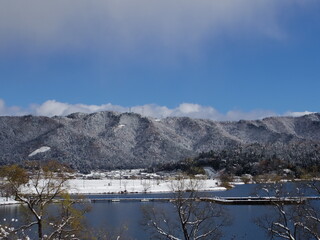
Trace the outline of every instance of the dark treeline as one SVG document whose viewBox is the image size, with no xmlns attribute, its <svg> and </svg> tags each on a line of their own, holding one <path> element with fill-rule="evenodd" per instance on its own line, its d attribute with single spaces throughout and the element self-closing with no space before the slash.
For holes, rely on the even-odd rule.
<svg viewBox="0 0 320 240">
<path fill-rule="evenodd" d="M 222 171 L 227 174 L 240 176 L 244 174 L 250 174 L 254 176 L 271 173 L 281 176 L 300 178 L 309 175 L 315 176 L 319 175 L 320 169 L 320 145 L 316 143 L 302 141 L 301 143 L 287 144 L 287 145 L 276 143 L 278 144 L 262 145 L 257 143 L 248 145 L 241 145 L 218 151 L 203 152 L 193 158 L 187 158 L 176 163 L 162 165 L 157 167 L 156 170 L 175 170 L 179 169 L 189 174 L 199 174 L 204 173 L 203 167 L 211 167 L 217 171 Z"/>
</svg>

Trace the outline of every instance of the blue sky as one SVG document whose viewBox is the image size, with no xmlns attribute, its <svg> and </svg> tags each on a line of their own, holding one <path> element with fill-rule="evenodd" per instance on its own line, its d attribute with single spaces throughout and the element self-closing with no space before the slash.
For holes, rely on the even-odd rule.
<svg viewBox="0 0 320 240">
<path fill-rule="evenodd" d="M 218 120 L 252 119 L 273 115 L 297 115 L 308 112 L 319 112 L 320 66 L 320 2 L 315 0 L 240 0 L 200 0 L 160 0 L 118 0 L 94 1 L 75 0 L 65 1 L 59 0 L 50 2 L 37 0 L 24 1 L 12 0 L 0 2 L 0 115 L 20 115 L 29 113 L 39 115 L 65 115 L 75 111 L 90 112 L 104 110 L 126 111 L 130 108 L 139 113 L 156 117 L 179 116 L 203 117 Z"/>
</svg>

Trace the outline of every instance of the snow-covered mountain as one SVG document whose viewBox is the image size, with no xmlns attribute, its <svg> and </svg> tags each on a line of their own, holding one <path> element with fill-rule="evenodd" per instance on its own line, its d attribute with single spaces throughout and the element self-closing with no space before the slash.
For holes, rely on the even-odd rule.
<svg viewBox="0 0 320 240">
<path fill-rule="evenodd" d="M 275 151 L 281 154 L 281 146 L 294 146 L 301 143 L 308 144 L 320 144 L 320 114 L 316 113 L 299 117 L 273 117 L 254 121 L 222 122 L 200 119 L 194 119 L 183 117 L 167 118 L 159 120 L 145 117 L 132 113 L 101 112 L 90 114 L 76 113 L 63 117 L 42 117 L 34 116 L 10 117 L 0 117 L 0 164 L 21 162 L 27 160 L 54 159 L 68 163 L 78 169 L 85 170 L 103 168 L 131 168 L 146 167 L 161 163 L 174 162 L 186 157 L 194 156 L 201 152 L 213 150 L 220 151 L 231 147 L 256 143 L 268 146 L 274 146 Z M 290 160 L 294 160 L 294 156 L 290 156 Z"/>
</svg>

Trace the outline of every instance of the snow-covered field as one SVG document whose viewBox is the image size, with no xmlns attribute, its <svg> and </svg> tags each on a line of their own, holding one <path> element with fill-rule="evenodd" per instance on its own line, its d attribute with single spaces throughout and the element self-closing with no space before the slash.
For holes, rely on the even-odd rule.
<svg viewBox="0 0 320 240">
<path fill-rule="evenodd" d="M 83 195 L 96 194 L 106 194 L 129 193 L 153 193 L 172 192 L 172 187 L 176 182 L 176 180 L 167 180 L 145 179 L 114 179 L 105 178 L 101 179 L 72 179 L 67 182 L 66 187 L 70 194 L 79 194 Z M 226 189 L 218 186 L 218 181 L 213 179 L 206 180 L 199 180 L 197 190 L 202 191 L 219 191 Z M 0 205 L 14 204 L 19 202 L 9 198 L 0 197 Z M 23 192 L 27 193 L 31 193 L 35 190 L 30 187 L 24 187 Z"/>
<path fill-rule="evenodd" d="M 81 179 L 73 179 L 69 181 L 69 192 L 73 194 L 100 194 L 119 193 L 123 192 L 132 193 L 153 193 L 168 192 L 172 191 L 172 184 L 174 184 L 175 180 L 166 180 L 144 179 L 106 179 L 93 180 Z M 207 180 L 201 180 L 198 191 L 212 191 L 225 190 L 225 188 L 218 186 L 218 180 L 209 179 Z"/>
</svg>

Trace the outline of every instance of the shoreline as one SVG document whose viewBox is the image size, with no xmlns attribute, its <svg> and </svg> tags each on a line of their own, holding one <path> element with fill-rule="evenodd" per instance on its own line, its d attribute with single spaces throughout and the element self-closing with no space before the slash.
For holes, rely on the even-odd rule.
<svg viewBox="0 0 320 240">
<path fill-rule="evenodd" d="M 126 196 L 124 195 L 155 194 L 168 194 L 174 192 L 172 186 L 177 180 L 167 180 L 145 179 L 112 179 L 108 178 L 96 179 L 83 179 L 78 178 L 74 179 L 69 179 L 65 187 L 70 195 L 79 196 L 107 195 L 112 196 L 121 195 Z M 228 189 L 224 187 L 219 186 L 220 181 L 216 179 L 200 179 L 196 181 L 202 182 L 197 190 L 198 192 L 204 192 L 227 191 Z M 20 204 L 22 203 L 11 198 L 4 197 L 0 197 L 0 206 L 4 206 Z M 255 184 L 253 183 L 246 183 L 236 181 L 238 182 L 230 182 L 232 188 L 238 185 L 249 184 Z M 32 194 L 33 190 L 28 187 L 23 187 L 22 191 L 27 194 Z M 291 182 L 306 181 L 302 179 L 296 179 Z M 284 182 L 289 182 L 291 181 L 281 181 Z"/>
<path fill-rule="evenodd" d="M 98 195 L 128 195 L 151 194 L 167 194 L 174 193 L 174 191 L 158 191 L 154 192 L 112 192 L 94 193 L 85 193 L 84 197 L 85 196 Z M 199 190 L 196 192 L 211 192 L 222 191 L 226 191 L 229 189 L 222 187 L 217 187 L 216 189 L 204 190 Z M 70 193 L 70 195 L 83 195 L 83 193 Z"/>
<path fill-rule="evenodd" d="M 11 205 L 21 204 L 21 202 L 17 201 L 13 200 L 15 199 L 4 197 L 0 197 L 0 206 L 4 206 Z"/>
</svg>

